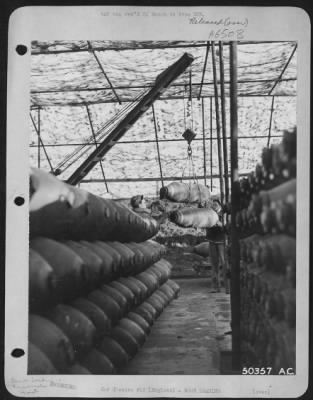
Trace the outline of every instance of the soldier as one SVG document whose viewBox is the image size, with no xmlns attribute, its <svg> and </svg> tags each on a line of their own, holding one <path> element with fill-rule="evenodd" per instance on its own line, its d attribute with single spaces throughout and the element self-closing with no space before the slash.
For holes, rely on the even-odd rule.
<svg viewBox="0 0 313 400">
<path fill-rule="evenodd" d="M 225 257 L 225 230 L 222 221 L 223 215 L 221 203 L 218 199 L 214 199 L 212 204 L 212 208 L 217 212 L 219 216 L 219 220 L 216 225 L 206 230 L 206 236 L 210 244 L 210 254 L 212 262 L 213 268 L 213 284 L 216 291 L 220 292 L 220 270 L 224 271 L 223 272 L 224 281 L 225 289 L 226 293 L 229 293 L 229 290 L 227 278 L 227 267 Z"/>
<path fill-rule="evenodd" d="M 151 215 L 151 210 L 150 210 L 147 208 L 145 199 L 143 195 L 136 195 L 131 198 L 130 203 L 132 207 L 133 211 L 143 216 L 145 216 L 141 214 Z"/>
<path fill-rule="evenodd" d="M 147 217 L 148 216 L 153 218 L 160 224 L 164 223 L 167 218 L 167 214 L 164 207 L 158 202 L 154 202 L 150 205 L 151 209 L 147 207 L 146 201 L 143 195 L 137 195 L 132 197 L 130 201 L 133 211 L 137 213 L 143 217 Z"/>
</svg>

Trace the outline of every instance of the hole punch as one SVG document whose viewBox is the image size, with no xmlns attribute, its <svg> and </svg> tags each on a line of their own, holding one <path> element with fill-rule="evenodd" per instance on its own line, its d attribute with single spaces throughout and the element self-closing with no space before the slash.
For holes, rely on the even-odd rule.
<svg viewBox="0 0 313 400">
<path fill-rule="evenodd" d="M 18 196 L 14 199 L 14 203 L 18 206 L 20 206 L 24 204 L 25 203 L 25 199 L 23 197 L 19 196 Z"/>
<path fill-rule="evenodd" d="M 27 48 L 25 45 L 17 45 L 16 50 L 16 51 L 19 55 L 23 55 L 26 54 L 28 49 Z"/>
<path fill-rule="evenodd" d="M 15 358 L 19 358 L 25 355 L 25 351 L 23 349 L 19 348 L 16 348 L 12 350 L 11 355 L 11 356 Z"/>
</svg>

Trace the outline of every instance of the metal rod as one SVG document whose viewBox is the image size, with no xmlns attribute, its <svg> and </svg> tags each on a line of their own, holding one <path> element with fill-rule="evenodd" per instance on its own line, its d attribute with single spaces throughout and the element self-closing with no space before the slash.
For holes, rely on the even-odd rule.
<svg viewBox="0 0 313 400">
<path fill-rule="evenodd" d="M 97 56 L 94 49 L 93 49 L 91 44 L 90 41 L 87 41 L 89 49 L 93 54 L 98 64 L 98 65 L 106 79 L 110 87 L 116 98 L 120 105 L 121 103 L 120 99 L 115 90 L 109 78 L 104 70 L 104 69 Z"/>
<path fill-rule="evenodd" d="M 237 93 L 238 89 L 237 80 L 237 42 L 230 42 L 230 66 L 231 88 L 230 115 L 231 131 L 231 206 L 231 278 L 230 282 L 231 286 L 231 310 L 232 320 L 231 324 L 232 328 L 232 366 L 233 370 L 239 371 L 241 367 L 241 350 L 240 327 L 240 268 L 240 260 L 239 237 L 235 221 L 236 214 L 239 210 L 240 191 L 239 186 L 238 161 L 238 114 Z"/>
<path fill-rule="evenodd" d="M 161 181 L 161 177 L 157 176 L 158 177 L 136 178 L 106 178 L 107 182 L 112 183 L 134 182 L 148 182 Z M 163 177 L 163 181 L 168 181 L 179 180 L 177 181 L 186 180 L 203 179 L 206 177 L 203 175 L 198 175 L 194 177 L 192 176 L 183 176 L 185 177 L 179 176 L 180 177 L 175 176 Z M 104 179 L 97 178 L 93 178 L 95 179 L 84 179 L 80 182 L 82 183 L 102 183 Z M 243 173 L 240 173 L 239 176 L 248 176 L 250 172 L 251 171 Z M 211 177 L 215 179 L 219 178 L 219 174 L 215 174 Z"/>
<path fill-rule="evenodd" d="M 49 165 L 52 172 L 53 173 L 54 173 L 54 169 L 53 168 L 50 160 L 48 156 L 47 152 L 45 148 L 45 146 L 40 135 L 39 136 L 38 128 L 37 128 L 33 118 L 30 112 L 30 117 L 35 130 L 38 136 L 40 142 L 43 149 Z"/>
<path fill-rule="evenodd" d="M 219 48 L 220 70 L 221 93 L 221 106 L 222 126 L 222 130 L 223 152 L 224 167 L 225 183 L 225 199 L 226 205 L 229 201 L 229 189 L 228 166 L 228 160 L 227 143 L 226 134 L 227 136 L 226 127 L 226 111 L 225 96 L 224 73 L 223 47 L 223 44 L 220 40 L 219 44 Z"/>
<path fill-rule="evenodd" d="M 90 144 L 82 143 L 58 143 L 54 144 L 45 144 L 45 147 L 55 147 L 80 146 L 84 145 L 89 146 L 93 146 L 93 144 L 89 143 Z M 155 143 L 155 140 L 139 140 L 137 141 L 120 141 L 116 143 L 117 145 L 122 144 L 128 144 L 149 143 Z M 269 136 L 265 135 L 260 135 L 256 136 L 238 136 L 238 139 L 265 139 Z M 185 139 L 181 139 L 177 138 L 178 139 L 158 139 L 159 143 L 164 142 L 185 142 Z M 271 138 L 281 138 L 284 136 L 280 135 L 271 135 Z M 29 147 L 33 148 L 37 148 L 39 146 L 35 144 L 30 144 Z M 201 138 L 194 138 L 193 141 L 203 141 L 203 139 Z M 217 140 L 217 138 L 212 138 L 213 141 Z M 230 140 L 230 137 L 227 137 L 227 140 Z"/>
<path fill-rule="evenodd" d="M 215 103 L 216 125 L 217 140 L 218 154 L 218 160 L 220 179 L 220 193 L 221 203 L 223 207 L 224 201 L 224 192 L 223 171 L 222 173 L 223 168 L 222 155 L 220 127 L 219 103 L 218 101 L 219 93 L 218 95 L 217 74 L 216 68 L 215 49 L 215 44 L 213 40 L 211 44 L 212 50 L 212 57 L 213 77 L 214 83 Z"/>
<path fill-rule="evenodd" d="M 269 129 L 268 136 L 267 147 L 269 147 L 271 136 L 272 120 L 274 108 L 274 103 L 275 97 L 272 97 L 271 109 L 270 116 Z"/>
<path fill-rule="evenodd" d="M 198 96 L 198 100 L 200 99 L 203 85 L 204 81 L 205 71 L 206 71 L 207 61 L 210 47 L 210 43 L 208 40 L 207 44 L 205 58 L 203 69 L 201 82 Z"/>
<path fill-rule="evenodd" d="M 160 176 L 162 184 L 162 187 L 164 187 L 164 183 L 163 178 L 162 168 L 160 154 L 159 146 L 158 131 L 156 121 L 155 113 L 154 104 L 152 104 L 152 109 L 154 125 L 156 141 L 157 151 L 158 156 L 158 160 L 160 172 Z"/>
<path fill-rule="evenodd" d="M 93 137 L 95 146 L 97 149 L 98 145 L 96 138 L 90 112 L 88 105 L 86 103 L 86 108 L 89 122 Z M 104 171 L 102 161 L 101 159 L 99 162 L 102 173 L 102 174 L 106 188 L 107 192 L 109 192 L 108 186 L 106 180 Z"/>
<path fill-rule="evenodd" d="M 288 66 L 291 61 L 292 58 L 297 48 L 297 43 L 296 43 L 287 62 L 286 63 L 278 78 L 273 86 L 269 92 L 270 96 L 271 95 L 278 83 L 282 81 L 282 77 Z"/>
<path fill-rule="evenodd" d="M 60 89 L 36 90 L 32 90 L 30 94 L 38 94 L 59 93 L 84 92 L 95 91 L 99 91 L 108 90 L 108 87 L 95 87 L 93 88 L 82 88 Z M 115 86 L 114 90 L 144 89 L 148 89 L 154 86 L 150 84 L 145 85 Z M 258 80 L 238 80 L 238 84 L 255 83 L 263 83 L 276 82 L 276 79 L 260 79 Z M 215 84 L 212 82 L 193 82 L 192 85 L 195 86 L 211 86 Z M 285 78 L 280 80 L 280 82 L 297 81 L 297 78 Z M 187 85 L 184 83 L 178 83 L 171 85 L 172 88 L 179 87 L 183 87 Z M 230 85 L 230 81 L 225 81 L 224 84 L 226 85 Z M 201 90 L 199 95 L 198 93 L 198 99 L 200 98 Z M 220 84 L 220 80 L 218 80 L 217 83 Z"/>
<path fill-rule="evenodd" d="M 38 161 L 37 159 L 38 168 L 40 168 L 40 162 L 41 154 L 39 153 L 41 153 L 40 149 L 41 151 L 40 140 L 41 131 L 40 118 L 40 109 L 39 107 L 37 111 L 38 127 Z"/>
<path fill-rule="evenodd" d="M 206 167 L 206 148 L 205 131 L 204 113 L 204 101 L 202 98 L 202 121 L 203 139 L 203 159 L 204 177 L 204 183 L 206 186 L 206 174 L 207 176 Z"/>
<path fill-rule="evenodd" d="M 213 162 L 212 158 L 213 154 L 213 141 L 212 143 L 213 135 L 213 121 L 212 119 L 213 113 L 212 96 L 210 99 L 210 166 L 211 184 L 211 189 L 212 191 L 213 180 L 212 182 L 213 168 Z"/>
</svg>

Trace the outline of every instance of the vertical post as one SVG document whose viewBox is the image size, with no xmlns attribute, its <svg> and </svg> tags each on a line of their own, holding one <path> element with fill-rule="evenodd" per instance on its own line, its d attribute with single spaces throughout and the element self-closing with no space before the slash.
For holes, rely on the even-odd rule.
<svg viewBox="0 0 313 400">
<path fill-rule="evenodd" d="M 212 159 L 213 151 L 213 123 L 212 118 L 213 112 L 212 101 L 212 97 L 210 97 L 210 167 L 211 185 L 211 190 L 212 192 L 213 182 L 213 163 Z"/>
<path fill-rule="evenodd" d="M 98 146 L 92 122 L 90 112 L 88 105 L 89 104 L 86 104 L 86 108 L 89 122 L 93 137 L 96 149 Z M 107 192 L 109 192 L 108 187 L 106 180 L 102 163 L 101 159 L 99 162 L 102 173 L 102 174 L 104 181 Z"/>
<path fill-rule="evenodd" d="M 215 51 L 215 44 L 213 40 L 212 45 L 212 60 L 213 72 L 214 92 L 215 102 L 216 124 L 217 137 L 218 153 L 219 174 L 220 184 L 220 189 L 221 203 L 223 207 L 224 201 L 224 187 L 223 180 L 222 153 L 221 144 L 220 129 L 220 125 L 219 104 L 218 99 L 219 93 L 218 95 L 217 74 L 216 68 Z"/>
<path fill-rule="evenodd" d="M 40 116 L 40 110 L 39 106 L 37 112 L 38 128 L 38 160 L 37 165 L 38 163 L 38 168 L 40 168 L 41 148 L 40 149 L 41 144 L 40 140 L 41 138 L 40 136 L 41 134 Z"/>
<path fill-rule="evenodd" d="M 232 328 L 232 350 L 233 354 L 232 365 L 233 370 L 239 371 L 241 367 L 241 352 L 240 329 L 240 258 L 239 239 L 235 221 L 235 216 L 239 208 L 240 193 L 239 188 L 238 159 L 238 114 L 237 95 L 238 91 L 237 84 L 237 42 L 230 42 L 230 117 L 231 129 L 230 133 L 231 141 L 231 224 L 231 302 Z"/>
<path fill-rule="evenodd" d="M 207 176 L 206 169 L 206 150 L 205 133 L 204 115 L 204 98 L 202 98 L 202 120 L 203 138 L 203 158 L 204 176 L 204 183 L 206 186 L 206 174 Z"/>
<path fill-rule="evenodd" d="M 156 142 L 157 148 L 158 160 L 160 171 L 160 175 L 161 179 L 162 187 L 164 187 L 164 183 L 163 178 L 162 168 L 160 154 L 159 146 L 158 135 L 156 120 L 154 106 L 152 103 L 152 109 L 153 117 L 155 132 Z"/>
<path fill-rule="evenodd" d="M 274 108 L 275 95 L 274 97 L 273 95 L 272 100 L 271 107 L 270 118 L 269 127 L 268 138 L 267 147 L 269 147 L 271 136 L 272 119 Z"/>
<path fill-rule="evenodd" d="M 229 201 L 229 189 L 228 166 L 228 161 L 227 142 L 226 121 L 225 98 L 225 94 L 224 71 L 223 48 L 223 43 L 219 41 L 219 46 L 220 68 L 220 73 L 221 95 L 221 100 L 222 130 L 223 152 L 224 168 L 225 190 L 225 199 L 226 205 Z"/>
</svg>

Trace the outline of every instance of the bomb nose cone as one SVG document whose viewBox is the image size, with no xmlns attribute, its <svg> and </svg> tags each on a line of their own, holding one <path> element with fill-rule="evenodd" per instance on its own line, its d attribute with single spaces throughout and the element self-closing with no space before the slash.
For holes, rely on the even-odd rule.
<svg viewBox="0 0 313 400">
<path fill-rule="evenodd" d="M 178 216 L 177 211 L 174 211 L 170 213 L 169 216 L 170 221 L 176 223 L 178 220 Z"/>
<path fill-rule="evenodd" d="M 160 199 L 166 199 L 168 194 L 168 189 L 167 187 L 163 187 L 161 188 L 160 189 Z"/>
</svg>

